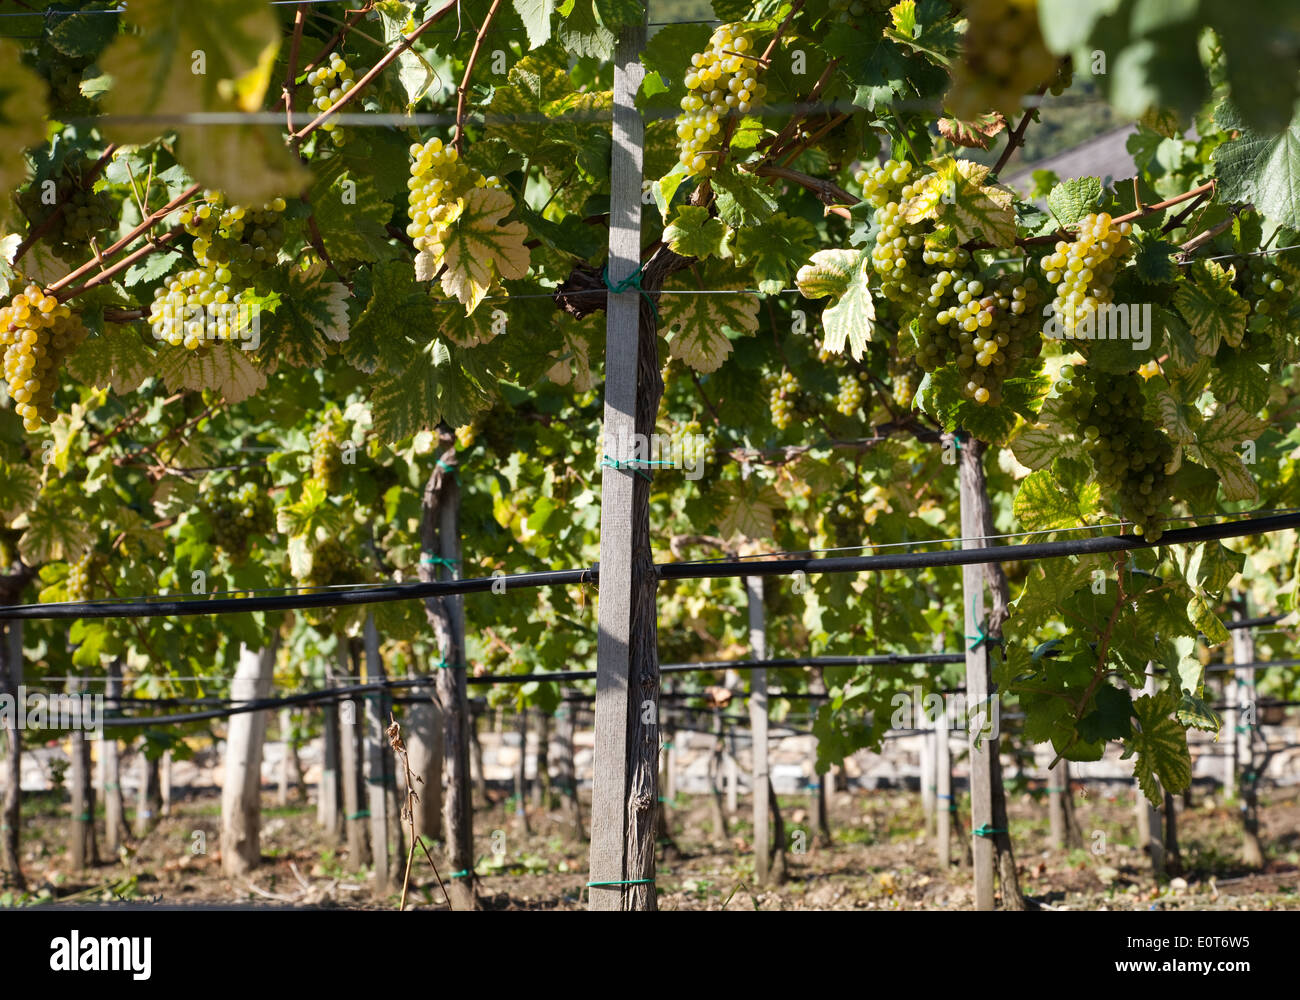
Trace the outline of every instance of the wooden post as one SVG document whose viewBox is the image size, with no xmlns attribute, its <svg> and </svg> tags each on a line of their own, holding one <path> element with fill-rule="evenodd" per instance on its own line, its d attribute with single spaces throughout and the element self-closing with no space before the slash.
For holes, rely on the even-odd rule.
<svg viewBox="0 0 1300 1000">
<path fill-rule="evenodd" d="M 739 769 L 736 756 L 736 744 L 734 728 L 729 728 L 727 735 L 728 752 L 725 757 L 726 794 L 726 808 L 728 816 L 735 817 L 738 812 L 739 804 Z"/>
<path fill-rule="evenodd" d="M 658 701 L 659 687 L 654 603 L 656 580 L 649 530 L 649 483 L 652 474 L 645 468 L 627 464 L 651 458 L 637 442 L 649 442 L 661 387 L 653 311 L 634 288 L 607 294 L 604 453 L 611 460 L 603 466 L 598 611 L 599 624 L 595 719 L 595 753 L 589 874 L 589 907 L 594 910 L 654 910 L 655 819 L 657 814 Z M 643 20 L 621 29 L 614 63 L 610 233 L 607 275 L 612 287 L 641 281 L 641 213 L 644 124 L 634 101 L 645 71 L 639 61 L 647 28 Z"/>
<path fill-rule="evenodd" d="M 223 872 L 228 876 L 245 874 L 260 863 L 261 775 L 262 751 L 270 713 L 265 710 L 231 715 L 228 721 L 222 800 L 221 852 Z M 273 640 L 258 651 L 242 645 L 236 673 L 231 686 L 231 698 L 237 701 L 248 701 L 270 697 L 278 641 Z"/>
<path fill-rule="evenodd" d="M 1247 867 L 1256 868 L 1263 866 L 1264 856 L 1259 834 L 1258 801 L 1258 784 L 1260 775 L 1255 772 L 1254 745 L 1258 711 L 1254 667 L 1246 667 L 1236 671 L 1236 696 L 1232 701 L 1241 710 L 1235 713 L 1234 725 L 1229 731 L 1241 767 L 1240 807 L 1243 825 L 1243 840 L 1242 861 Z M 1252 629 L 1239 628 L 1232 631 L 1234 664 L 1255 663 L 1255 649 Z M 1234 617 L 1239 620 L 1249 616 L 1248 595 L 1241 593 Z"/>
<path fill-rule="evenodd" d="M 927 838 L 933 838 L 936 833 L 936 793 L 937 787 L 934 774 L 935 756 L 935 743 L 937 739 L 937 725 L 930 720 L 929 715 L 918 706 L 916 710 L 920 713 L 921 737 L 919 778 L 922 804 L 924 833 Z"/>
<path fill-rule="evenodd" d="M 442 839 L 442 789 L 444 748 L 443 741 L 443 720 L 441 708 L 431 699 L 407 706 L 403 728 L 410 766 L 413 776 L 423 779 L 415 788 L 418 800 L 415 810 L 415 830 L 417 835 L 434 840 Z M 405 769 L 398 768 L 397 786 L 403 797 L 406 793 Z"/>
<path fill-rule="evenodd" d="M 473 847 L 473 817 L 470 780 L 470 750 L 474 721 L 469 708 L 466 681 L 465 622 L 462 596 L 431 597 L 425 601 L 426 616 L 436 635 L 441 661 L 436 673 L 436 696 L 443 715 L 444 779 L 443 815 L 445 855 L 453 870 L 445 877 L 454 910 L 477 910 Z M 454 580 L 461 578 L 460 497 L 454 436 L 448 429 L 439 429 L 440 456 L 426 484 L 423 499 L 421 534 L 423 554 L 419 571 L 421 581 Z"/>
<path fill-rule="evenodd" d="M 1241 693 L 1240 681 L 1236 678 L 1229 680 L 1225 672 L 1222 685 L 1223 691 L 1223 700 L 1227 705 L 1224 726 L 1227 737 L 1223 759 L 1223 796 L 1225 802 L 1230 802 L 1237 796 L 1236 778 L 1240 745 L 1236 735 L 1240 721 L 1237 707 Z M 1233 649 L 1234 661 L 1238 655 L 1238 641 L 1235 630 L 1233 636 Z"/>
<path fill-rule="evenodd" d="M 384 895 L 390 890 L 393 875 L 389 849 L 388 786 L 394 775 L 387 766 L 387 740 L 385 735 L 388 723 L 387 697 L 384 692 L 368 692 L 364 700 L 366 720 L 365 735 L 365 759 L 366 795 L 376 895 Z M 385 680 L 385 671 L 380 652 L 380 638 L 372 614 L 367 614 L 364 625 L 365 679 L 368 684 Z"/>
<path fill-rule="evenodd" d="M 152 828 L 161 810 L 161 800 L 159 788 L 159 772 L 158 759 L 150 757 L 147 752 L 147 741 L 141 738 L 138 763 L 139 771 L 139 783 L 135 821 L 135 833 L 137 838 L 145 836 Z"/>
<path fill-rule="evenodd" d="M 549 748 L 551 737 L 551 714 L 544 710 L 538 710 L 538 718 L 535 761 L 535 777 L 532 789 L 532 801 L 535 807 L 542 810 L 550 810 L 551 794 Z"/>
<path fill-rule="evenodd" d="M 994 873 L 992 756 L 998 752 L 996 743 L 972 725 L 968 729 L 972 827 L 974 831 L 972 845 L 974 868 L 975 906 L 977 910 L 992 910 L 994 906 Z M 966 700 L 968 716 L 989 707 L 988 666 L 988 645 L 978 638 L 984 635 L 984 566 L 967 565 L 962 570 L 966 656 Z M 982 458 L 984 450 L 980 442 L 962 433 L 951 440 L 960 447 L 960 501 L 963 548 L 981 548 L 984 531 L 982 508 L 984 500 Z"/>
<path fill-rule="evenodd" d="M 278 714 L 278 735 L 282 746 L 282 750 L 278 774 L 277 806 L 283 808 L 289 805 L 291 778 L 290 771 L 290 756 L 289 749 L 291 744 L 290 735 L 291 724 L 289 708 L 284 708 Z"/>
<path fill-rule="evenodd" d="M 80 871 L 98 864 L 94 819 L 95 799 L 92 777 L 89 742 L 84 729 L 79 726 L 70 735 L 70 750 L 71 766 L 69 774 L 71 797 L 71 821 L 69 825 L 69 857 L 71 868 Z M 69 693 L 71 697 L 80 699 L 81 683 L 79 679 L 69 682 Z"/>
<path fill-rule="evenodd" d="M 166 817 L 171 816 L 172 793 L 173 789 L 172 782 L 172 774 L 173 756 L 171 750 L 166 750 L 160 760 L 160 776 L 159 785 L 161 805 L 161 816 Z M 262 726 L 263 736 L 263 743 L 265 738 L 267 714 L 264 718 Z"/>
<path fill-rule="evenodd" d="M 1139 843 L 1144 845 L 1152 866 L 1153 875 L 1158 880 L 1164 877 L 1165 872 L 1161 814 L 1158 806 L 1147 799 L 1135 780 L 1137 820 Z M 1143 694 L 1156 695 L 1155 677 L 1152 664 L 1148 663 Z"/>
<path fill-rule="evenodd" d="M 4 729 L 4 742 L 7 748 L 5 793 L 0 814 L 0 861 L 4 865 L 0 872 L 0 883 L 26 889 L 26 881 L 21 869 L 19 846 L 21 815 L 21 733 L 17 726 L 16 711 Z M 0 628 L 0 693 L 16 700 L 23 681 L 23 621 L 15 620 Z"/>
<path fill-rule="evenodd" d="M 710 755 L 708 774 L 710 786 L 713 833 L 715 842 L 725 842 L 728 836 L 727 818 L 724 811 L 720 783 L 720 774 L 725 745 L 723 733 L 723 723 L 720 711 L 715 708 L 713 714 L 713 725 L 714 743 Z"/>
<path fill-rule="evenodd" d="M 812 742 L 813 751 L 814 797 L 814 806 L 817 826 L 816 839 L 820 846 L 827 847 L 832 846 L 832 838 L 829 826 L 829 815 L 832 798 L 835 788 L 835 773 L 833 765 L 822 775 L 816 774 L 817 742 L 814 736 Z M 809 681 L 810 694 L 826 695 L 827 690 L 822 669 L 817 667 L 812 669 Z M 814 702 L 815 706 L 822 702 Z"/>
<path fill-rule="evenodd" d="M 572 827 L 575 838 L 579 843 L 586 837 L 582 824 L 574 751 L 574 743 L 578 705 L 575 701 L 566 700 L 561 705 L 557 713 L 557 738 L 560 750 L 560 769 L 565 812 Z M 574 693 L 566 690 L 566 697 Z"/>
<path fill-rule="evenodd" d="M 526 835 L 531 833 L 527 812 L 527 797 L 528 789 L 526 764 L 528 736 L 528 715 L 526 707 L 521 706 L 516 713 L 516 732 L 519 738 L 519 756 L 514 776 L 514 810 L 515 820 L 520 832 Z"/>
<path fill-rule="evenodd" d="M 951 865 L 952 820 L 955 812 L 955 795 L 952 783 L 950 742 L 951 722 L 946 701 L 935 724 L 936 833 L 937 861 L 941 871 L 946 873 Z"/>
<path fill-rule="evenodd" d="M 325 703 L 322 712 L 322 757 L 321 772 L 318 790 L 318 822 L 325 831 L 328 839 L 340 841 L 342 834 L 342 819 L 339 806 L 340 796 L 340 741 L 339 718 L 337 707 L 332 703 Z M 326 678 L 328 684 L 332 681 L 332 672 L 327 667 Z"/>
<path fill-rule="evenodd" d="M 127 830 L 123 795 L 121 785 L 121 761 L 118 741 L 110 735 L 111 729 L 102 736 L 100 744 L 100 758 L 102 778 L 101 787 L 105 805 L 106 827 L 105 845 L 108 853 L 113 857 L 117 857 Z M 105 690 L 106 700 L 112 705 L 122 694 L 121 661 L 114 658 L 108 666 Z"/>
<path fill-rule="evenodd" d="M 1054 848 L 1061 849 L 1067 847 L 1067 827 L 1065 809 L 1065 796 L 1067 792 L 1067 763 L 1063 758 L 1049 769 L 1047 778 L 1050 832 L 1051 843 Z"/>
<path fill-rule="evenodd" d="M 752 790 L 755 866 L 755 882 L 757 886 L 765 886 L 769 879 L 770 851 L 769 828 L 769 797 L 767 790 L 769 779 L 768 754 L 768 717 L 766 669 L 760 668 L 751 672 L 750 717 L 753 743 Z M 750 654 L 753 659 L 761 660 L 767 657 L 762 577 L 745 577 L 745 585 L 747 596 Z"/>
<path fill-rule="evenodd" d="M 338 703 L 341 785 L 349 869 L 356 871 L 368 864 L 370 859 L 367 831 L 367 811 L 363 807 L 362 761 L 359 744 L 362 722 L 360 709 L 355 699 L 349 698 Z M 350 640 L 345 634 L 338 633 L 338 654 L 342 677 L 354 677 L 359 673 L 353 666 Z"/>
</svg>

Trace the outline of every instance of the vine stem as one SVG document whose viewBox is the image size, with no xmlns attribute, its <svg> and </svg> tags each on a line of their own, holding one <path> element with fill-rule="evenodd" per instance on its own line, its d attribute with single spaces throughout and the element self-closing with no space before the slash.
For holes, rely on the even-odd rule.
<svg viewBox="0 0 1300 1000">
<path fill-rule="evenodd" d="M 1036 109 L 1032 108 L 1025 112 L 1021 119 L 1014 129 L 1008 136 L 1008 141 L 1006 146 L 990 173 L 990 177 L 997 177 L 1015 152 L 1023 143 L 1026 131 Z M 1039 91 L 1040 97 L 1045 88 Z"/>
<path fill-rule="evenodd" d="M 107 281 L 140 260 L 159 250 L 163 249 L 184 234 L 185 230 L 180 226 L 176 226 L 166 234 L 147 243 L 109 267 L 101 271 L 78 287 L 70 289 L 57 296 L 61 302 L 74 298 Z"/>
<path fill-rule="evenodd" d="M 766 155 L 767 159 L 774 159 L 782 154 L 784 144 L 790 140 L 803 117 L 815 107 L 822 90 L 830 78 L 839 61 L 837 57 L 829 62 L 803 102 L 797 107 L 791 119 L 771 142 Z"/>
<path fill-rule="evenodd" d="M 367 15 L 372 11 L 374 4 L 374 0 L 367 0 L 367 2 L 349 18 L 327 43 L 317 55 L 313 61 L 303 68 L 305 72 L 309 72 L 321 64 L 343 39 L 349 31 Z M 282 93 L 281 99 L 282 103 L 286 99 Z"/>
<path fill-rule="evenodd" d="M 52 294 L 76 281 L 102 264 L 103 260 L 113 256 L 128 246 L 200 190 L 202 185 L 196 183 L 191 185 L 161 208 L 149 215 L 125 236 L 91 260 L 49 286 L 48 291 Z M 72 296 L 58 296 L 61 300 Z M 150 244 L 147 249 L 155 249 L 154 245 Z"/>
<path fill-rule="evenodd" d="M 857 199 L 832 181 L 813 177 L 787 167 L 768 164 L 758 166 L 752 170 L 753 175 L 777 178 L 792 182 L 815 194 L 827 207 L 827 211 L 851 220 L 851 214 L 845 205 L 857 203 Z"/>
<path fill-rule="evenodd" d="M 285 79 L 282 89 L 282 98 L 285 106 L 287 130 L 291 135 L 294 131 L 292 100 L 297 72 L 297 67 L 305 21 L 305 5 L 300 3 L 296 8 L 290 50 L 287 62 Z"/>
<path fill-rule="evenodd" d="M 47 218 L 30 231 L 28 235 L 17 248 L 12 263 L 16 264 L 39 238 L 46 234 L 66 208 L 67 201 L 60 201 Z M 85 190 L 105 167 L 119 148 L 116 144 L 109 144 L 95 163 L 81 180 L 80 189 Z"/>
<path fill-rule="evenodd" d="M 404 36 L 402 42 L 389 51 L 347 91 L 340 98 L 331 108 L 322 112 L 301 130 L 290 135 L 290 141 L 295 147 L 307 138 L 325 122 L 338 113 L 348 104 L 389 65 L 414 44 L 423 33 L 443 17 L 458 6 L 459 0 L 444 0 L 443 5 L 410 33 Z"/>
<path fill-rule="evenodd" d="M 477 34 L 473 48 L 468 59 L 463 77 L 457 92 L 457 105 L 455 125 L 456 131 L 454 144 L 460 157 L 464 155 L 464 117 L 467 92 L 473 70 L 481 49 L 482 44 L 501 5 L 501 0 L 494 0 Z M 527 182 L 527 175 L 525 174 L 525 186 Z"/>
</svg>

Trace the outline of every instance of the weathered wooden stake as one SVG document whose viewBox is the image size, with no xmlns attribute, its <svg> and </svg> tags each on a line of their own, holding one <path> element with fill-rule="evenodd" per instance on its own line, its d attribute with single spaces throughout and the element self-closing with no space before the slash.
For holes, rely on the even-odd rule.
<svg viewBox="0 0 1300 1000">
<path fill-rule="evenodd" d="M 656 579 L 649 533 L 649 472 L 642 464 L 650 458 L 639 442 L 648 441 L 658 400 L 659 380 L 653 315 L 634 286 L 644 287 L 641 271 L 642 163 L 645 125 L 634 101 L 645 71 L 639 60 L 646 33 L 644 19 L 623 28 L 617 43 L 614 66 L 610 233 L 607 275 L 612 289 L 607 297 L 605 410 L 600 553 L 594 771 L 589 874 L 589 907 L 594 910 L 655 910 L 654 870 L 659 738 L 659 688 L 654 599 Z"/>
<path fill-rule="evenodd" d="M 1263 866 L 1264 856 L 1259 834 L 1258 799 L 1258 784 L 1260 776 L 1255 770 L 1254 747 L 1256 728 L 1259 722 L 1254 667 L 1247 667 L 1236 671 L 1236 697 L 1232 700 L 1238 707 L 1230 733 L 1240 766 L 1240 807 L 1243 826 L 1242 861 L 1247 867 L 1256 868 Z M 1234 663 L 1245 664 L 1256 662 L 1253 632 L 1248 627 L 1232 630 Z M 1249 595 L 1239 594 L 1238 608 L 1233 615 L 1239 620 L 1249 616 Z"/>
<path fill-rule="evenodd" d="M 360 738 L 364 721 L 360 707 L 355 699 L 340 701 L 338 708 L 340 743 L 340 763 L 342 794 L 349 868 L 354 871 L 368 865 L 370 858 L 367 830 L 367 810 L 363 809 L 364 800 Z M 360 672 L 353 667 L 351 641 L 341 632 L 338 636 L 340 665 L 342 676 L 355 676 Z"/>
<path fill-rule="evenodd" d="M 261 777 L 262 750 L 270 711 L 235 714 L 228 721 L 222 800 L 221 852 L 223 872 L 228 876 L 245 874 L 260 863 Z M 259 651 L 241 646 L 238 666 L 231 687 L 231 697 L 239 702 L 269 698 L 273 677 L 277 643 L 273 640 Z"/>
<path fill-rule="evenodd" d="M 100 743 L 101 789 L 105 804 L 106 826 L 105 846 L 107 851 L 113 858 L 117 857 L 125 835 L 129 832 L 126 824 L 124 802 L 121 784 L 121 762 L 119 742 L 110 735 L 114 730 L 108 729 L 102 737 Z M 121 662 L 115 658 L 109 663 L 105 691 L 106 699 L 111 703 L 122 695 Z"/>
<path fill-rule="evenodd" d="M 751 690 L 749 702 L 752 737 L 752 791 L 755 867 L 755 881 L 758 886 L 765 886 L 769 879 L 770 854 L 769 823 L 768 711 L 766 668 L 751 671 Z M 763 660 L 767 655 L 762 577 L 745 577 L 747 598 L 750 652 L 752 659 Z"/>
<path fill-rule="evenodd" d="M 389 848 L 388 785 L 394 777 L 387 765 L 388 745 L 385 734 L 388 723 L 388 698 L 384 692 L 369 692 L 365 698 L 365 766 L 366 794 L 376 895 L 384 895 L 389 891 L 393 874 Z M 364 626 L 365 679 L 367 683 L 384 681 L 386 673 L 380 653 L 380 637 L 372 614 L 367 614 Z"/>
<path fill-rule="evenodd" d="M 3 806 L 0 810 L 0 860 L 4 863 L 0 873 L 0 882 L 23 890 L 27 886 L 21 867 L 19 849 L 21 814 L 21 733 L 17 726 L 16 713 L 12 713 L 9 722 L 4 729 L 4 740 L 6 747 L 6 779 Z M 23 621 L 17 620 L 0 629 L 0 693 L 16 700 L 19 688 L 23 682 Z"/>
</svg>

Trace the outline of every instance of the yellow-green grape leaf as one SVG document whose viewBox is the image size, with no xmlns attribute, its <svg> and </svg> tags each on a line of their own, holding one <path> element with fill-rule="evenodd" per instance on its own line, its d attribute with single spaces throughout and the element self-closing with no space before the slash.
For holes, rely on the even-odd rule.
<svg viewBox="0 0 1300 1000">
<path fill-rule="evenodd" d="M 0 519 L 7 521 L 15 517 L 32 506 L 39 492 L 40 482 L 39 474 L 33 469 L 25 465 L 12 465 L 0 460 Z M 0 565 L 0 570 L 8 568 Z"/>
<path fill-rule="evenodd" d="M 1224 496 L 1228 501 L 1254 500 L 1258 498 L 1258 486 L 1243 460 L 1247 442 L 1256 442 L 1266 428 L 1260 420 L 1238 406 L 1232 405 L 1222 409 L 1205 420 L 1198 430 L 1196 441 L 1187 447 L 1193 457 L 1214 471 L 1220 478 Z"/>
<path fill-rule="evenodd" d="M 499 336 L 508 334 L 510 314 L 508 310 L 497 307 L 495 303 L 492 309 L 477 310 L 467 315 L 463 308 L 445 302 L 435 307 L 432 327 L 453 344 L 462 348 L 469 348 L 485 344 Z"/>
<path fill-rule="evenodd" d="M 441 262 L 447 266 L 442 276 L 442 287 L 446 293 L 459 299 L 469 314 L 476 309 L 497 278 L 518 279 L 526 276 L 530 263 L 530 254 L 524 243 L 527 236 L 527 226 L 517 221 L 502 224 L 500 220 L 514 208 L 513 198 L 503 190 L 484 187 L 472 190 L 461 199 L 461 209 L 448 229 L 444 242 L 445 252 Z"/>
<path fill-rule="evenodd" d="M 847 343 L 854 360 L 861 360 L 867 345 L 872 339 L 875 316 L 875 308 L 868 284 L 867 258 L 864 254 L 847 287 L 836 303 L 823 311 L 822 322 L 824 333 L 823 347 L 827 352 L 842 354 Z"/>
<path fill-rule="evenodd" d="M 25 529 L 17 547 L 23 561 L 30 565 L 38 565 L 51 561 L 76 559 L 90 546 L 91 530 L 85 519 L 69 509 L 59 500 L 48 495 L 40 497 L 25 516 Z"/>
<path fill-rule="evenodd" d="M 1163 801 L 1162 790 L 1175 794 L 1187 789 L 1191 779 L 1191 763 L 1184 727 L 1173 717 L 1181 700 L 1180 692 L 1172 688 L 1153 696 L 1147 695 L 1133 700 L 1133 711 L 1138 721 L 1126 743 L 1126 757 L 1136 753 L 1134 776 L 1149 801 L 1157 804 Z"/>
<path fill-rule="evenodd" d="M 109 387 L 115 395 L 124 395 L 132 392 L 157 373 L 155 356 L 150 344 L 136 327 L 106 324 L 102 333 L 87 338 L 67 360 L 66 365 L 70 374 L 81 383 L 97 387 Z"/>
<path fill-rule="evenodd" d="M 1188 601 L 1187 614 L 1188 620 L 1204 635 L 1209 643 L 1216 644 L 1230 641 L 1230 634 L 1204 598 L 1200 594 L 1196 594 Z"/>
<path fill-rule="evenodd" d="M 1198 352 L 1205 357 L 1213 357 L 1223 342 L 1238 348 L 1245 330 L 1250 307 L 1232 287 L 1232 274 L 1213 261 L 1198 261 L 1193 264 L 1188 275 L 1188 280 L 1180 285 L 1174 296 L 1174 303 L 1195 340 Z"/>
<path fill-rule="evenodd" d="M 8 41 L 0 40 L 0 97 L 0 188 L 6 192 L 14 191 L 25 183 L 29 172 L 24 150 L 41 144 L 45 137 L 45 85 L 38 76 L 22 64 L 19 49 Z M 12 199 L 6 195 L 0 208 L 0 216 L 8 218 L 13 209 Z"/>
<path fill-rule="evenodd" d="M 753 334 L 758 329 L 758 301 L 754 295 L 738 291 L 734 294 L 666 294 L 660 297 L 660 327 L 669 341 L 671 356 L 685 362 L 697 372 L 706 373 L 716 371 L 731 353 L 731 342 L 725 331 L 729 329 L 743 335 Z"/>
<path fill-rule="evenodd" d="M 753 539 L 773 536 L 775 511 L 783 507 L 781 497 L 774 487 L 755 476 L 750 476 L 747 480 L 725 482 L 717 488 L 725 502 L 724 512 L 718 522 L 719 533 L 726 539 L 741 537 Z"/>
<path fill-rule="evenodd" d="M 163 346 L 158 355 L 159 370 L 170 392 L 185 389 L 196 391 L 210 390 L 220 393 L 228 403 L 239 403 L 266 387 L 266 377 L 252 362 L 250 353 L 235 344 L 216 343 L 193 350 L 182 347 Z"/>
<path fill-rule="evenodd" d="M 730 244 L 736 232 L 719 219 L 710 217 L 708 208 L 697 206 L 681 206 L 664 231 L 663 238 L 673 252 L 685 257 L 705 258 L 710 257 L 728 258 L 732 252 Z"/>
<path fill-rule="evenodd" d="M 1013 504 L 1013 512 L 1028 531 L 1075 528 L 1089 516 L 1095 514 L 1100 504 L 1100 485 L 1094 481 L 1083 484 L 1077 493 L 1072 493 L 1061 485 L 1047 469 L 1041 469 L 1032 473 L 1021 483 Z"/>
<path fill-rule="evenodd" d="M 171 129 L 179 133 L 178 157 L 195 179 L 241 203 L 259 203 L 278 195 L 297 194 L 308 178 L 287 148 L 277 128 L 251 125 L 185 123 L 174 118 L 203 112 L 254 112 L 262 109 L 281 41 L 280 24 L 263 0 L 206 0 L 202 3 L 177 3 L 172 0 L 133 0 L 124 16 L 133 30 L 118 36 L 99 59 L 100 69 L 114 81 L 102 104 L 107 115 L 159 115 L 168 119 L 155 124 L 108 123 L 104 129 L 120 143 L 144 143 Z"/>
<path fill-rule="evenodd" d="M 803 296 L 810 299 L 829 297 L 838 297 L 844 293 L 853 279 L 855 270 L 863 256 L 861 251 L 840 249 L 821 250 L 813 254 L 809 263 L 801 267 L 795 276 L 796 284 Z"/>
<path fill-rule="evenodd" d="M 930 164 L 934 171 L 916 194 L 903 205 L 904 220 L 911 225 L 927 219 L 934 221 L 938 227 L 952 227 L 960 243 L 981 238 L 998 247 L 1014 246 L 1016 229 L 1013 192 L 998 185 L 985 183 L 991 172 L 990 167 L 970 161 L 944 157 Z"/>
</svg>

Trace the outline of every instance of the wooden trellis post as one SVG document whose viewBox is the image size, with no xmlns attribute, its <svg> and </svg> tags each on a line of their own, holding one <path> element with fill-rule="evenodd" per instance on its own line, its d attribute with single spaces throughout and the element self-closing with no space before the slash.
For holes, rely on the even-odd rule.
<svg viewBox="0 0 1300 1000">
<path fill-rule="evenodd" d="M 0 810 L 0 862 L 4 863 L 0 871 L 0 883 L 16 885 L 20 889 L 27 887 L 20 865 L 19 838 L 21 815 L 21 731 L 17 728 L 16 713 L 13 713 L 3 732 L 6 754 L 6 780 L 3 804 Z M 0 630 L 0 693 L 16 699 L 19 687 L 23 684 L 23 622 L 16 619 Z"/>
<path fill-rule="evenodd" d="M 769 878 L 770 855 L 769 824 L 768 705 L 765 667 L 751 672 L 750 714 L 752 737 L 752 793 L 755 881 L 758 886 L 766 885 Z M 762 578 L 756 577 L 744 577 L 748 601 L 749 640 L 751 657 L 758 660 L 767 658 Z"/>
<path fill-rule="evenodd" d="M 389 855 L 388 818 L 388 783 L 393 777 L 386 766 L 386 729 L 388 721 L 387 698 L 383 692 L 368 692 L 363 702 L 365 709 L 365 756 L 366 796 L 376 893 L 382 895 L 388 891 L 392 873 Z M 380 682 L 386 677 L 380 653 L 380 638 L 372 614 L 367 614 L 364 627 L 365 679 L 367 683 Z"/>
<path fill-rule="evenodd" d="M 1259 775 L 1255 773 L 1254 748 L 1255 729 L 1259 721 L 1256 715 L 1258 710 L 1254 667 L 1247 667 L 1236 672 L 1236 695 L 1232 700 L 1241 711 L 1235 712 L 1230 735 L 1240 766 L 1240 807 L 1243 826 L 1243 863 L 1252 868 L 1262 866 L 1264 860 L 1262 846 L 1259 838 L 1258 801 L 1257 794 Z M 1233 663 L 1248 664 L 1255 662 L 1255 649 L 1252 629 L 1239 628 L 1232 631 L 1233 647 Z M 1239 609 L 1233 614 L 1239 621 L 1249 616 L 1248 596 L 1241 594 L 1239 600 Z"/>
<path fill-rule="evenodd" d="M 592 910 L 655 910 L 654 872 L 658 742 L 658 673 L 654 603 L 655 573 L 649 541 L 649 471 L 637 465 L 651 457 L 635 445 L 652 431 L 659 379 L 653 316 L 637 290 L 641 283 L 641 212 L 644 123 L 634 103 L 644 72 L 639 60 L 645 37 L 644 13 L 640 22 L 621 29 L 614 64 L 610 234 L 607 277 L 611 290 L 607 297 L 606 382 L 598 614 L 599 624 L 589 892 Z"/>
<path fill-rule="evenodd" d="M 952 781 L 950 743 L 950 717 L 946 701 L 935 723 L 936 843 L 938 866 L 946 874 L 951 862 L 952 817 L 955 811 L 955 801 Z"/>
</svg>

